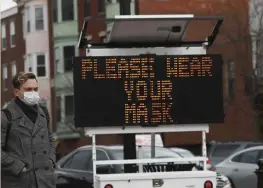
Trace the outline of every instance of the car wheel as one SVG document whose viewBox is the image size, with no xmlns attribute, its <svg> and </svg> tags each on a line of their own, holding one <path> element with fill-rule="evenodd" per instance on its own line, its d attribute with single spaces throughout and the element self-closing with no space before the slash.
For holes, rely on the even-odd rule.
<svg viewBox="0 0 263 188">
<path fill-rule="evenodd" d="M 231 186 L 232 188 L 236 188 L 231 178 L 228 177 L 231 184 Z"/>
</svg>

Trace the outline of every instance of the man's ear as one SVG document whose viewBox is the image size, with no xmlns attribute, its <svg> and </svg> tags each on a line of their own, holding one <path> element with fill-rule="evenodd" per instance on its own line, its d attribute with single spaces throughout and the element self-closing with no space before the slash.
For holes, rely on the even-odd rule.
<svg viewBox="0 0 263 188">
<path fill-rule="evenodd" d="M 14 89 L 14 95 L 18 97 L 20 95 L 20 91 L 18 89 Z"/>
</svg>

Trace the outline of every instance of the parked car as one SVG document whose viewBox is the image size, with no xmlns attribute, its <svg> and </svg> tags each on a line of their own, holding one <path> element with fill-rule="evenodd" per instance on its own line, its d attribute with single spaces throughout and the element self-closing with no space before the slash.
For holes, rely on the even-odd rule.
<svg viewBox="0 0 263 188">
<path fill-rule="evenodd" d="M 175 147 L 170 147 L 172 148 L 168 148 L 182 156 L 183 157 L 194 157 L 195 155 L 190 151 L 186 149 Z"/>
<path fill-rule="evenodd" d="M 93 173 L 92 150 L 92 146 L 85 146 L 77 149 L 67 155 L 57 162 L 57 166 L 55 172 L 57 176 L 57 188 L 68 188 L 73 187 L 84 188 L 91 188 L 93 181 Z M 123 146 L 97 146 L 97 160 L 118 160 L 123 159 Z M 104 165 L 97 168 L 97 172 L 102 174 L 107 173 L 123 173 L 124 171 L 123 165 Z M 155 152 L 155 158 L 162 157 L 181 157 L 167 148 L 160 147 L 156 147 Z M 142 150 L 143 158 L 151 158 L 151 147 L 147 146 L 141 146 Z"/>
<path fill-rule="evenodd" d="M 232 186 L 230 180 L 225 176 L 220 173 L 217 172 L 217 184 L 216 188 L 232 188 Z M 186 149 L 174 147 L 172 148 L 168 148 L 175 152 L 179 155 L 183 157 L 195 157 L 195 155 L 190 151 Z M 215 169 L 213 168 L 211 168 L 210 161 L 209 159 L 207 162 L 207 168 L 213 170 Z"/>
<path fill-rule="evenodd" d="M 195 155 L 190 151 L 186 149 L 175 147 L 170 147 L 172 148 L 168 148 L 170 149 L 182 157 L 195 157 Z M 208 158 L 207 164 L 207 168 L 210 169 L 211 169 L 210 161 Z M 198 162 L 196 163 L 198 166 L 203 165 L 198 163 Z"/>
<path fill-rule="evenodd" d="M 226 142 L 213 142 L 215 141 L 209 143 L 209 145 L 208 156 L 211 162 L 211 165 L 214 166 L 222 161 L 228 157 L 232 154 L 238 151 L 248 148 L 252 147 L 257 146 L 263 145 L 263 142 L 244 141 Z"/>
<path fill-rule="evenodd" d="M 85 146 L 77 149 L 67 155 L 57 162 L 57 166 L 55 170 L 57 177 L 57 188 L 69 188 L 73 187 L 84 188 L 91 188 L 93 181 L 93 171 L 92 150 L 92 146 Z M 124 158 L 123 151 L 123 146 L 96 146 L 97 150 L 97 160 L 120 160 Z M 102 165 L 97 167 L 97 174 L 118 173 L 123 173 L 124 171 L 123 165 Z M 180 158 L 181 156 L 167 148 L 161 147 L 155 147 L 155 157 L 158 158 L 165 157 Z M 142 154 L 142 158 L 151 158 L 151 147 L 147 146 L 142 146 L 141 148 Z M 195 165 L 186 161 L 183 165 L 181 163 L 179 164 L 186 168 L 183 169 L 192 171 Z"/>
<path fill-rule="evenodd" d="M 239 151 L 231 155 L 226 159 L 221 162 L 215 166 L 217 172 L 221 173 L 228 177 L 235 188 L 257 188 L 257 177 L 255 173 L 255 171 L 258 167 L 257 163 L 259 159 L 263 159 L 263 146 L 255 146 L 257 147 L 253 147 Z"/>
</svg>

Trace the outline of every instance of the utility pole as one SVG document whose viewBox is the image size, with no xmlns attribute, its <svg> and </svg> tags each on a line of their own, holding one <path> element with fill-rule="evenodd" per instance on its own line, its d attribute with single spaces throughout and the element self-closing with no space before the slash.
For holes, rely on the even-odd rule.
<svg viewBox="0 0 263 188">
<path fill-rule="evenodd" d="M 125 134 L 123 135 L 124 153 L 124 159 L 136 159 L 136 143 L 135 134 Z M 130 4 L 130 0 L 121 0 L 119 1 L 120 7 L 120 15 L 130 15 L 131 13 L 130 7 L 131 8 Z M 125 164 L 124 167 L 124 172 L 127 173 L 134 173 L 137 171 L 136 166 L 136 164 Z"/>
</svg>

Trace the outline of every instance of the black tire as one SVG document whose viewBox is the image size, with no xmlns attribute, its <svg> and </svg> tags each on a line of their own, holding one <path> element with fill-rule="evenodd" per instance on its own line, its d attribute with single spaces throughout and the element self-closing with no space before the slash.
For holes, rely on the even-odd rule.
<svg viewBox="0 0 263 188">
<path fill-rule="evenodd" d="M 232 179 L 229 177 L 228 176 L 229 182 L 230 180 L 231 186 L 232 188 L 236 188 L 235 184 L 234 184 Z"/>
</svg>

